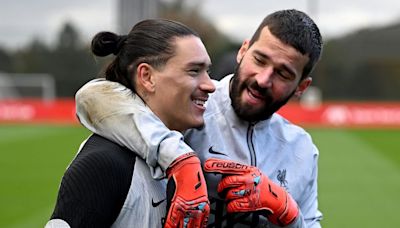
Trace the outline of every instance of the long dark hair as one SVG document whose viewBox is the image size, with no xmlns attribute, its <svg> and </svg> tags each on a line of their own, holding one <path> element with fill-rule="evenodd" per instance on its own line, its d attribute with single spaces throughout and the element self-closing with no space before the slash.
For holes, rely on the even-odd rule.
<svg viewBox="0 0 400 228">
<path fill-rule="evenodd" d="M 119 82 L 135 92 L 135 79 L 136 67 L 141 63 L 145 62 L 158 69 L 164 65 L 175 53 L 175 48 L 173 42 L 175 38 L 193 35 L 199 37 L 197 33 L 185 25 L 174 21 L 163 19 L 149 19 L 137 23 L 127 35 L 118 35 L 112 32 L 99 32 L 93 39 L 91 45 L 92 53 L 98 56 L 106 56 L 112 54 L 116 55 L 114 59 L 108 66 L 105 72 L 105 76 L 107 80 Z"/>
</svg>

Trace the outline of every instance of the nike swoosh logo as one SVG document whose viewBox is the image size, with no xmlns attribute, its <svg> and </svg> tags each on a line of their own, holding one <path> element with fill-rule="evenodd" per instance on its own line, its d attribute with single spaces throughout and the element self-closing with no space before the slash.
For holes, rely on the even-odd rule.
<svg viewBox="0 0 400 228">
<path fill-rule="evenodd" d="M 154 202 L 153 198 L 152 201 L 152 205 L 153 207 L 157 207 L 158 206 L 166 200 L 167 199 L 164 199 L 158 202 Z"/>
<path fill-rule="evenodd" d="M 212 148 L 214 147 L 212 145 L 209 149 L 209 153 L 218 155 L 222 155 L 227 156 L 226 154 L 218 151 L 216 151 Z"/>
</svg>

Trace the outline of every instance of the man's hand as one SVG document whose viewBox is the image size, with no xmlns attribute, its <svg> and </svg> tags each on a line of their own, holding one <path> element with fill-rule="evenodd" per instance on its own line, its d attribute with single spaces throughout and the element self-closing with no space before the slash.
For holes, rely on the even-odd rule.
<svg viewBox="0 0 400 228">
<path fill-rule="evenodd" d="M 226 194 L 225 198 L 227 202 L 227 212 L 231 213 L 238 212 L 252 212 L 256 211 L 265 212 L 265 215 L 271 223 L 280 226 L 286 226 L 293 222 L 297 217 L 299 213 L 297 204 L 287 192 L 281 187 L 274 183 L 257 168 L 253 166 L 246 165 L 227 160 L 210 158 L 205 163 L 204 172 L 219 173 L 224 175 L 218 186 L 217 191 L 221 194 Z"/>
<path fill-rule="evenodd" d="M 196 227 L 206 227 L 210 210 L 206 184 L 200 163 L 200 160 L 196 157 L 194 153 L 190 153 L 181 156 L 174 161 L 167 170 L 168 179 L 167 192 L 167 215 L 164 227 L 168 228 L 177 227 L 193 228 Z"/>
</svg>

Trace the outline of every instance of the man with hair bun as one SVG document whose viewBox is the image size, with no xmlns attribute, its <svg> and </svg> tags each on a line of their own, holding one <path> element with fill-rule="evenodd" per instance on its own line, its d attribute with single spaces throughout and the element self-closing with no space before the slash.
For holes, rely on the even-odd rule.
<svg viewBox="0 0 400 228">
<path fill-rule="evenodd" d="M 204 123 L 203 114 L 206 109 L 204 105 L 210 93 L 214 92 L 215 88 L 208 74 L 211 63 L 209 55 L 197 33 L 181 23 L 161 19 L 143 20 L 135 25 L 128 35 L 121 36 L 111 32 L 100 32 L 92 40 L 92 52 L 98 56 L 116 55 L 114 59 L 108 66 L 102 78 L 93 80 L 76 93 L 76 97 L 82 97 L 82 103 L 76 104 L 80 121 L 94 133 L 80 145 L 79 152 L 68 167 L 62 179 L 55 207 L 46 228 L 105 227 L 205 227 L 210 210 L 207 189 L 199 159 L 192 149 L 183 143 L 182 132 L 190 128 L 201 127 Z M 128 132 L 129 142 L 111 141 L 106 138 L 112 138 L 112 133 L 98 134 L 124 120 L 111 116 L 107 117 L 109 109 L 113 104 L 122 108 L 114 115 L 128 115 L 128 120 L 136 120 L 136 125 L 125 125 L 133 132 L 138 132 L 134 136 Z M 167 144 L 173 154 L 164 154 L 163 160 L 158 160 L 151 151 L 164 147 L 163 142 Z M 103 102 L 99 103 L 85 95 L 99 87 L 108 88 L 97 96 Z M 82 111 L 84 107 L 107 119 L 106 121 L 92 119 Z M 125 106 L 122 100 L 128 97 L 132 103 Z M 148 164 L 157 164 L 161 166 L 150 169 Z M 166 173 L 168 182 L 164 179 L 154 179 L 153 177 L 163 178 Z M 152 140 L 163 138 L 162 143 Z M 139 127 L 142 131 L 134 130 Z"/>
</svg>

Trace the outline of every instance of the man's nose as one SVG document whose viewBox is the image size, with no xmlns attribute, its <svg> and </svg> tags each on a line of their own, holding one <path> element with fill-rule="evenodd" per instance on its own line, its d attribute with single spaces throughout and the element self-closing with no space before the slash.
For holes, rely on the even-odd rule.
<svg viewBox="0 0 400 228">
<path fill-rule="evenodd" d="M 255 78 L 259 86 L 263 88 L 267 88 L 271 87 L 272 83 L 272 78 L 274 70 L 272 66 L 271 68 L 270 66 L 265 68 L 256 75 Z"/>
<path fill-rule="evenodd" d="M 207 73 L 203 78 L 200 85 L 200 89 L 207 92 L 208 93 L 213 93 L 215 90 L 216 89 L 214 84 Z"/>
</svg>

